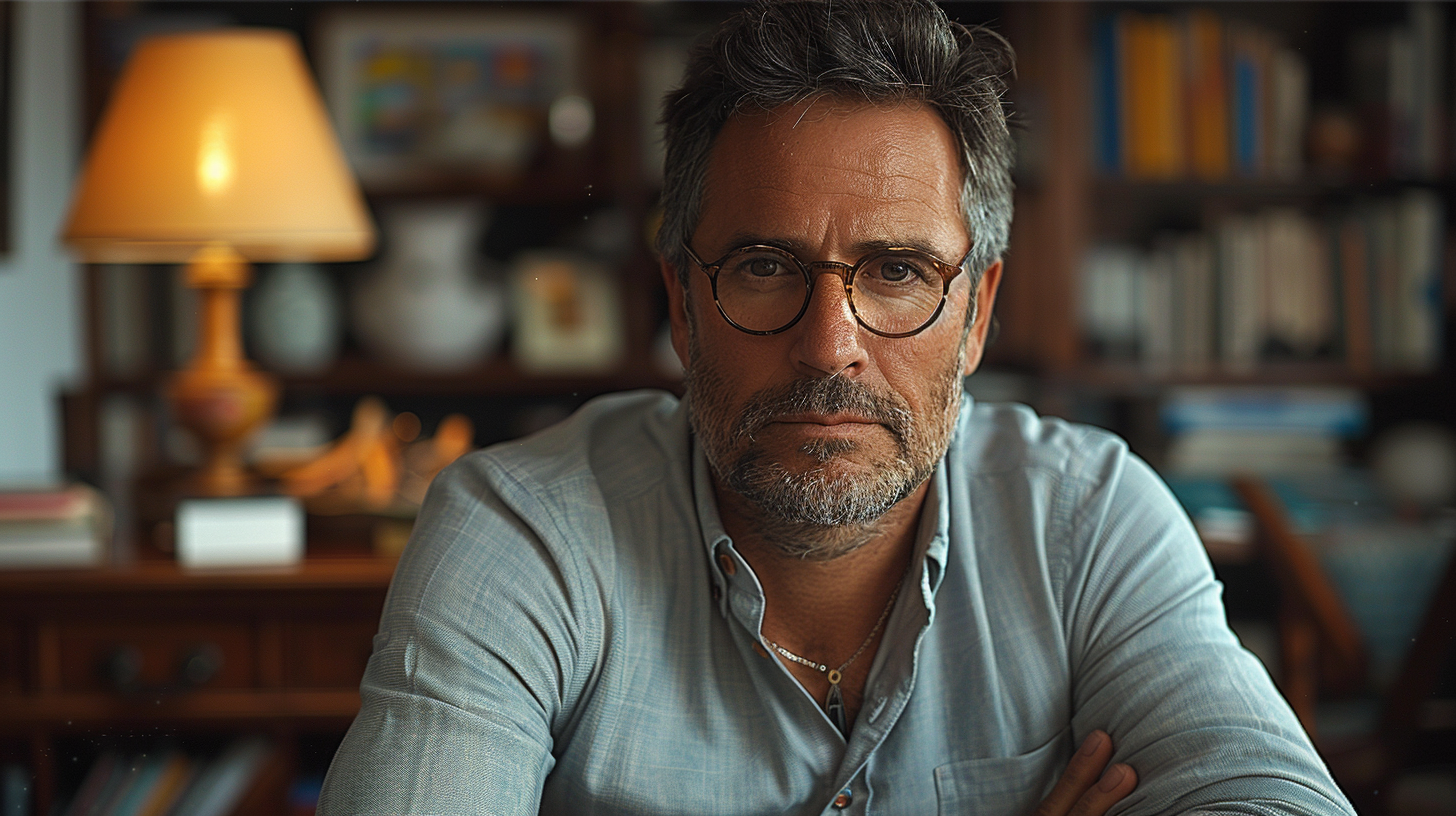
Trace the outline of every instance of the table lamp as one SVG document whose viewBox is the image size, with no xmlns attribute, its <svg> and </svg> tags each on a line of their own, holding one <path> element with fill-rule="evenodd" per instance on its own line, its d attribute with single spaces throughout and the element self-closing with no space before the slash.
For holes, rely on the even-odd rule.
<svg viewBox="0 0 1456 816">
<path fill-rule="evenodd" d="M 343 157 L 295 38 L 287 32 L 256 29 L 226 29 L 209 32 L 155 37 L 140 43 L 124 70 L 98 128 L 78 182 L 63 239 L 87 262 L 186 263 L 185 282 L 200 292 L 199 336 L 194 357 L 168 384 L 167 395 L 177 420 L 196 434 L 204 450 L 204 463 L 185 488 L 207 496 L 248 493 L 252 481 L 241 456 L 248 436 L 272 415 L 278 389 L 274 379 L 253 369 L 242 352 L 239 297 L 252 280 L 250 262 L 358 260 L 371 254 L 375 232 L 355 181 Z"/>
</svg>

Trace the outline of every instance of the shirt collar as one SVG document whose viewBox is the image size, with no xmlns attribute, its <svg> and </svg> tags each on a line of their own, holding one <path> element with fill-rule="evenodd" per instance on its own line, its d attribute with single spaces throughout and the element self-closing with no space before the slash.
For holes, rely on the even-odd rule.
<svg viewBox="0 0 1456 816">
<path fill-rule="evenodd" d="M 723 528 L 716 503 L 716 498 L 713 492 L 709 468 L 704 452 L 693 434 L 689 431 L 689 445 L 692 462 L 692 489 L 702 534 L 702 541 L 712 562 L 715 551 L 721 543 L 732 541 Z"/>
</svg>

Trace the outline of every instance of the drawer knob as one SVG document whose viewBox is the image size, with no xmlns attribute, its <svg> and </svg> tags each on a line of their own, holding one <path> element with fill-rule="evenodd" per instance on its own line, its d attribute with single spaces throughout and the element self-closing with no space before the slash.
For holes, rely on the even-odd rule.
<svg viewBox="0 0 1456 816">
<path fill-rule="evenodd" d="M 137 647 L 130 645 L 121 645 L 110 650 L 102 660 L 99 667 L 100 676 L 115 690 L 122 693 L 133 693 L 141 689 L 140 679 L 143 666 L 143 656 Z"/>
<path fill-rule="evenodd" d="M 178 671 L 178 686 L 183 689 L 197 688 L 212 680 L 219 672 L 223 664 L 223 653 L 219 647 L 210 643 L 204 643 L 193 647 L 183 654 Z"/>
<path fill-rule="evenodd" d="M 187 692 L 205 685 L 216 677 L 222 668 L 224 660 L 222 650 L 214 643 L 200 643 L 189 648 L 180 655 L 173 678 L 168 682 L 154 686 L 142 682 L 144 658 L 141 650 L 136 645 L 125 644 L 114 647 L 104 655 L 98 666 L 98 673 L 113 690 L 124 695 L 167 695 Z"/>
</svg>

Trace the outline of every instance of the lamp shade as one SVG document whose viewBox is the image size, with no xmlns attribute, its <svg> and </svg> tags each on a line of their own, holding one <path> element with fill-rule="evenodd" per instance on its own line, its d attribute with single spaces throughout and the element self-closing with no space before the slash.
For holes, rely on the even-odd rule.
<svg viewBox="0 0 1456 816">
<path fill-rule="evenodd" d="M 207 246 L 226 245 L 249 261 L 350 260 L 366 257 L 374 247 L 374 229 L 354 179 L 341 152 L 295 38 L 287 32 L 258 29 L 226 29 L 211 32 L 153 37 L 140 44 L 124 71 L 98 129 L 78 183 L 63 239 L 92 262 L 183 262 Z"/>
</svg>

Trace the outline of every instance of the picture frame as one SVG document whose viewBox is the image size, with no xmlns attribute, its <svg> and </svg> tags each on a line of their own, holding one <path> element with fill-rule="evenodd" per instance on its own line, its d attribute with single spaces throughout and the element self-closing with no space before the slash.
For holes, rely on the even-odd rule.
<svg viewBox="0 0 1456 816">
<path fill-rule="evenodd" d="M 11 114 L 15 91 L 15 65 L 13 40 L 15 35 L 15 4 L 9 0 L 0 0 L 0 155 L 6 159 L 0 162 L 0 255 L 9 255 L 14 248 L 14 229 L 10 198 L 13 182 L 11 156 L 14 144 L 13 125 Z"/>
<path fill-rule="evenodd" d="M 471 179 L 509 179 L 521 177 L 547 141 L 549 111 L 554 101 L 581 93 L 581 34 L 575 19 L 560 11 L 512 9 L 426 10 L 343 8 L 324 15 L 315 31 L 315 54 L 325 101 L 347 157 L 366 190 L 406 189 L 455 184 Z"/>
</svg>

